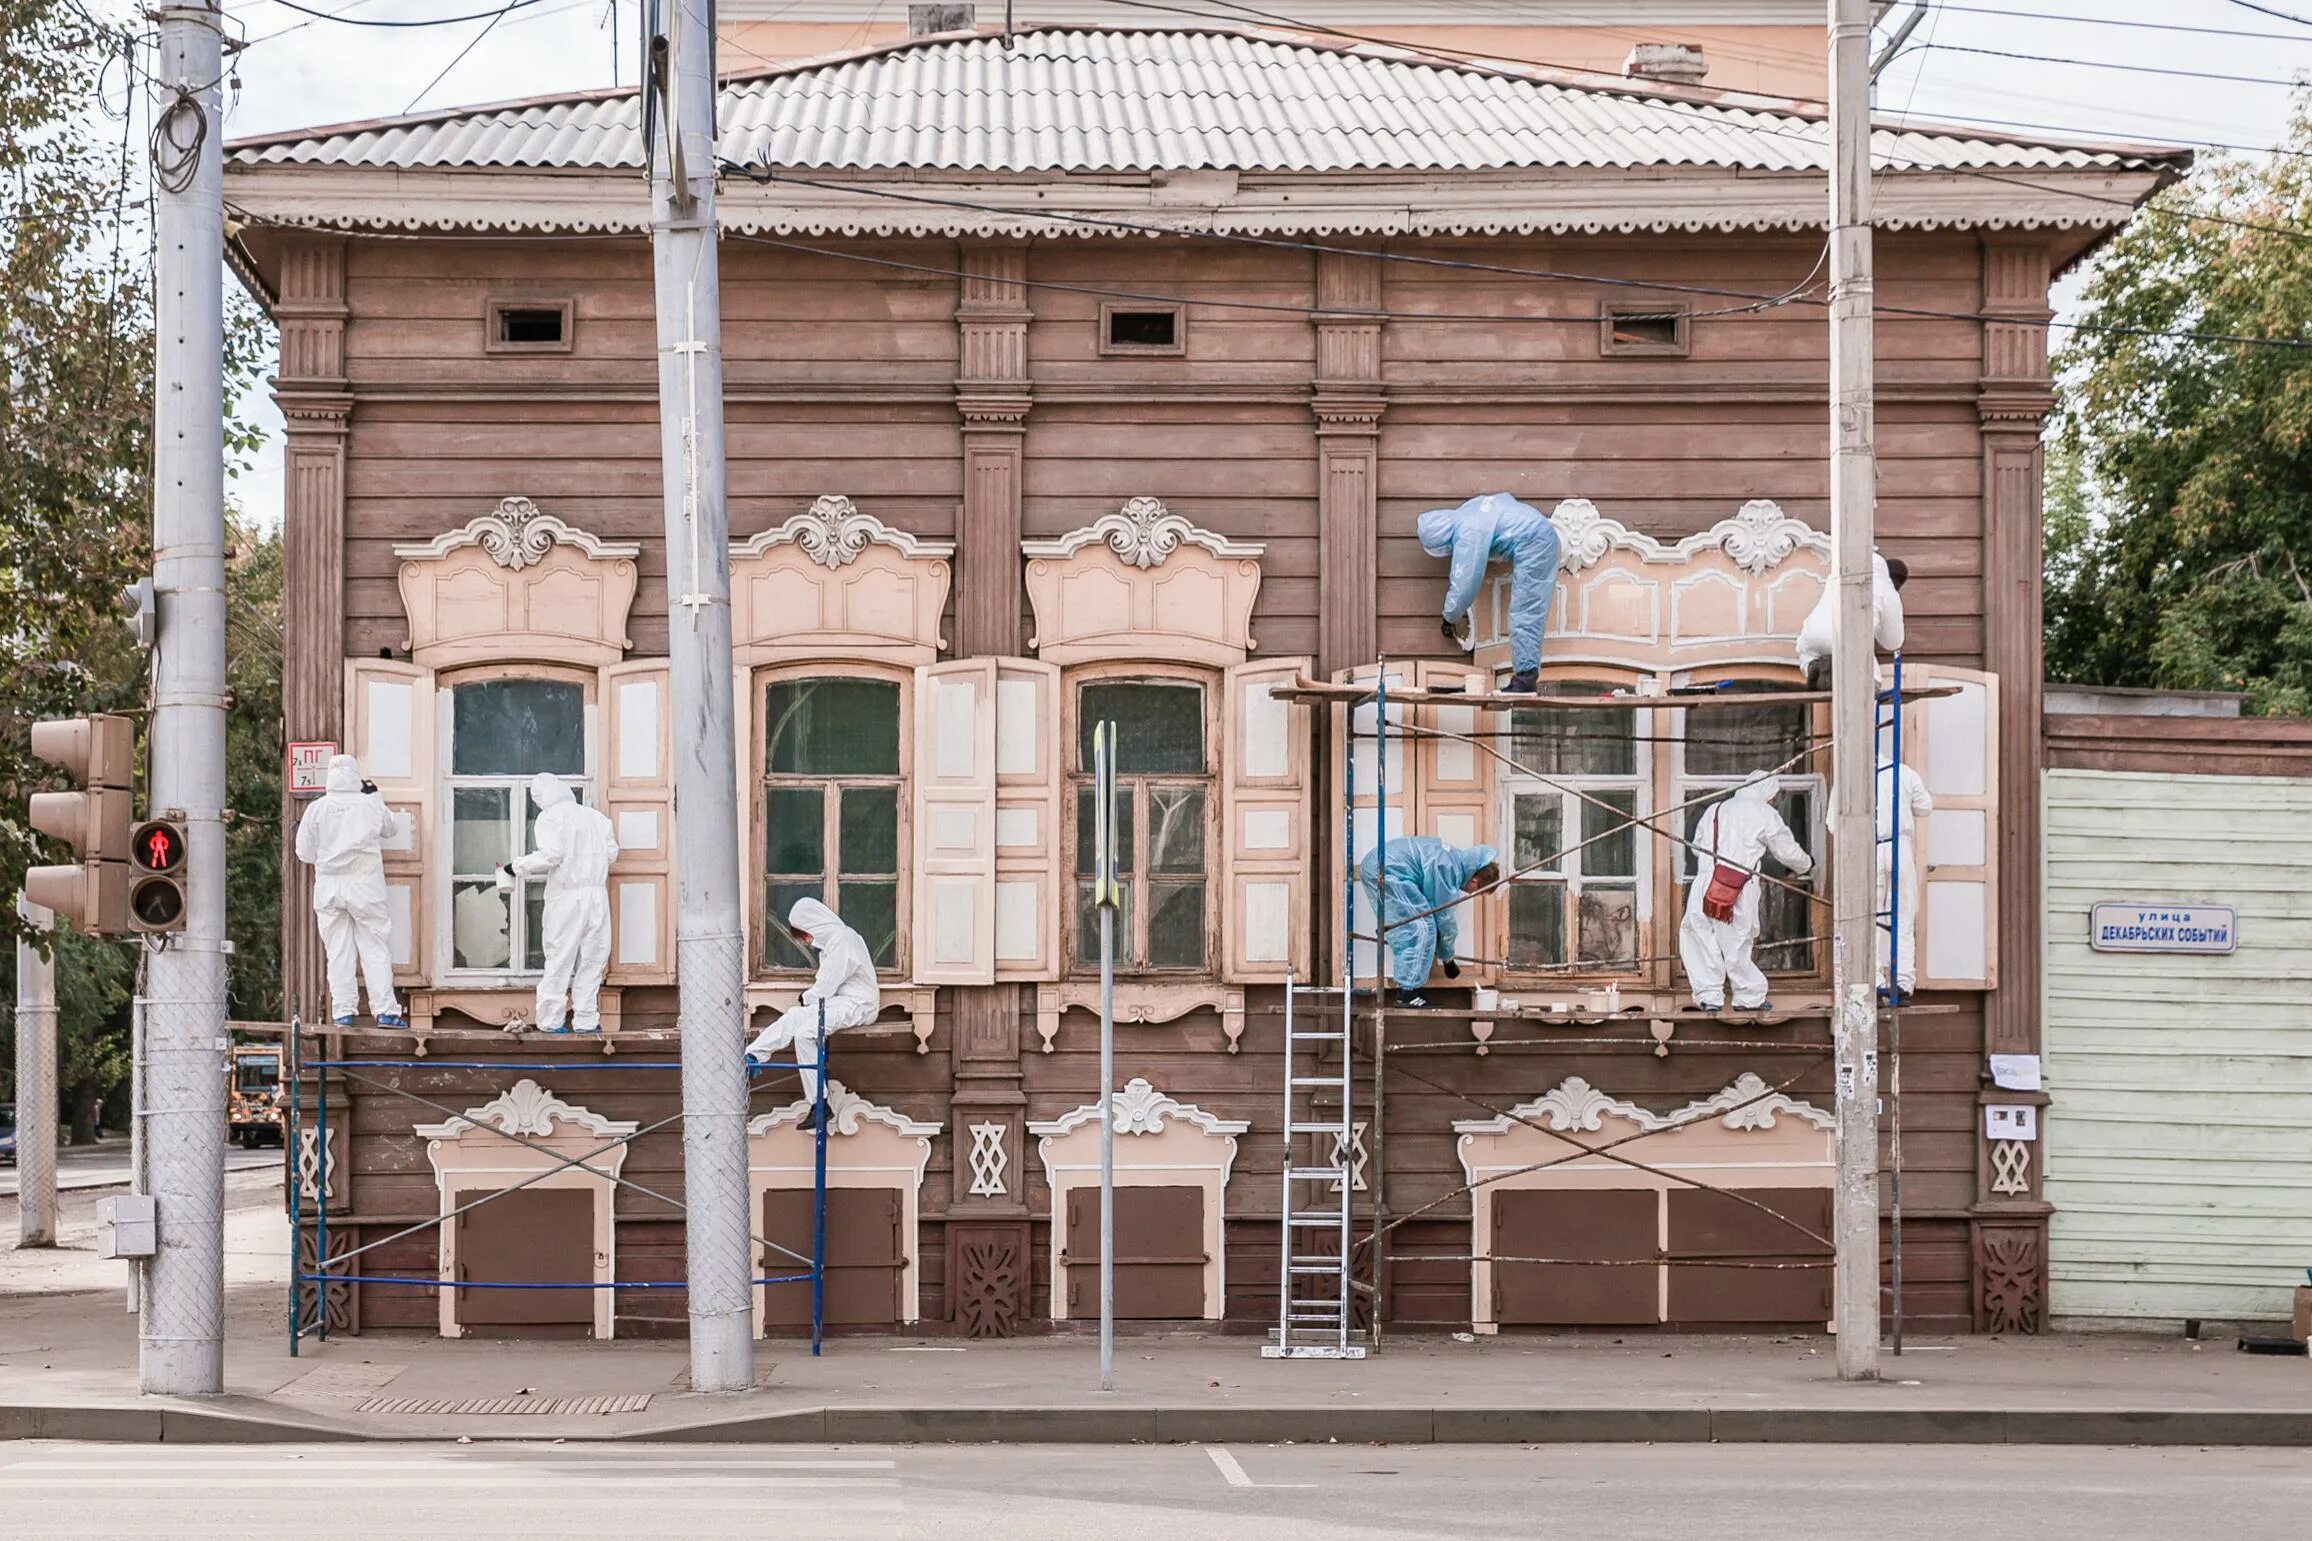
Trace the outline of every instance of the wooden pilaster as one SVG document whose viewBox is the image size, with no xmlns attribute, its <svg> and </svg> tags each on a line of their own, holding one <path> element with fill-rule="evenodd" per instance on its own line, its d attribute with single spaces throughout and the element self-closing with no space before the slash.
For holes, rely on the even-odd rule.
<svg viewBox="0 0 2312 1541">
<path fill-rule="evenodd" d="M 1381 352 L 1382 263 L 1374 257 L 1321 253 L 1317 259 L 1316 369 L 1313 390 L 1319 469 L 1320 630 L 1318 668 L 1327 673 L 1373 661 L 1378 645 L 1378 450 L 1382 411 Z"/>
</svg>

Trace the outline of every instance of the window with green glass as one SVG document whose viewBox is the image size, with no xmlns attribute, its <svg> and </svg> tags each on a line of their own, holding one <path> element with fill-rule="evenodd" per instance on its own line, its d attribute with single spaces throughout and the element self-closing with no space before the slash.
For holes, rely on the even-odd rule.
<svg viewBox="0 0 2312 1541">
<path fill-rule="evenodd" d="M 815 969 L 817 956 L 791 939 L 784 923 L 796 899 L 809 897 L 823 902 L 865 939 L 878 968 L 898 968 L 902 871 L 901 691 L 896 682 L 860 677 L 829 676 L 774 680 L 766 686 L 763 701 L 763 966 L 780 970 Z"/>
<path fill-rule="evenodd" d="M 461 971 L 518 973 L 543 970 L 543 881 L 521 880 L 510 894 L 499 888 L 498 870 L 532 849 L 538 811 L 529 794 L 530 778 L 542 771 L 562 778 L 582 804 L 592 801 L 586 777 L 585 689 L 575 682 L 531 679 L 489 679 L 451 686 L 449 919 L 452 969 Z"/>
<path fill-rule="evenodd" d="M 1092 736 L 1098 722 L 1115 721 L 1118 731 L 1116 838 L 1122 901 L 1115 923 L 1116 967 L 1134 973 L 1205 971 L 1209 958 L 1210 884 L 1208 837 L 1213 798 L 1206 748 L 1205 690 L 1192 680 L 1102 680 L 1077 687 L 1077 748 L 1072 775 L 1075 802 L 1074 963 L 1079 971 L 1097 970 L 1100 956 L 1100 915 L 1094 896 L 1097 815 Z"/>
</svg>

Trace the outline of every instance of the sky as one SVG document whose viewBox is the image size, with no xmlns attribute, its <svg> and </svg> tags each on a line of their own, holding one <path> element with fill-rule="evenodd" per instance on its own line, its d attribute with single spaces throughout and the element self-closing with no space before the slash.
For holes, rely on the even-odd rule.
<svg viewBox="0 0 2312 1541">
<path fill-rule="evenodd" d="M 1931 0 L 1929 14 L 1879 79 L 1878 111 L 1927 118 L 1994 119 L 2108 138 L 2215 146 L 2267 147 L 2285 127 L 2292 82 L 2312 73 L 2312 0 L 2011 0 Z M 237 31 L 250 42 L 238 59 L 238 90 L 229 96 L 227 130 L 233 136 L 634 81 L 636 66 L 636 0 L 540 0 L 497 21 L 398 29 L 360 27 L 308 17 L 272 0 L 226 0 Z M 268 444 L 235 488 L 244 510 L 260 520 L 277 522 L 282 497 L 278 419 L 261 394 L 249 409 L 270 431 Z M 306 0 L 317 7 L 377 19 L 464 17 L 491 10 L 488 0 Z M 1477 6 L 1489 19 L 1511 9 L 1549 10 L 1495 2 Z M 1118 5 L 1119 23 L 1146 22 L 1149 12 Z M 1293 15 L 1291 0 L 1258 0 L 1262 9 Z M 905 0 L 881 0 L 894 21 L 905 14 Z M 2212 29 L 2201 33 L 2127 25 Z"/>
</svg>

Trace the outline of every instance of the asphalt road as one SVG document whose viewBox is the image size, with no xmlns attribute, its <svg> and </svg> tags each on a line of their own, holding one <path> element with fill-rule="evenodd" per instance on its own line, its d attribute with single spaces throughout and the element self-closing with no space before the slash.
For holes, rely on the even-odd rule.
<svg viewBox="0 0 2312 1541">
<path fill-rule="evenodd" d="M 59 1151 L 59 1185 L 61 1192 L 126 1185 L 130 1175 L 130 1149 L 126 1139 L 85 1147 L 67 1147 Z M 225 1153 L 225 1171 L 230 1172 L 281 1167 L 282 1151 L 276 1146 L 247 1151 L 229 1143 Z M 16 1195 L 19 1191 L 19 1167 L 0 1165 L 0 1197 Z"/>
<path fill-rule="evenodd" d="M 2100 1541 L 2221 1533 L 2225 1541 L 2301 1538 L 2312 1506 L 2312 1459 L 2290 1450 L 2156 1450 L 2071 1447 L 1548 1446 L 908 1447 L 471 1445 L 115 1446 L 27 1442 L 0 1446 L 0 1537 L 198 1538 L 290 1534 L 320 1538 L 601 1535 L 620 1538 L 935 1538 L 1073 1541 L 1158 1535 L 1291 1541 L 1450 1537 L 1809 1538 L 2093 1537 Z"/>
</svg>

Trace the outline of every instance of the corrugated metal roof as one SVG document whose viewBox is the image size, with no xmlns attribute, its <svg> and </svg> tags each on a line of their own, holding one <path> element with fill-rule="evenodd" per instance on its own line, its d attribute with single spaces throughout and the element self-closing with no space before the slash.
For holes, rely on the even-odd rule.
<svg viewBox="0 0 2312 1541">
<path fill-rule="evenodd" d="M 1242 172 L 1435 171 L 1676 166 L 1798 172 L 1823 170 L 1827 129 L 1802 103 L 1574 79 L 1506 65 L 1462 65 L 1387 47 L 1336 47 L 1285 35 L 1233 31 L 1053 28 L 1014 36 L 954 36 L 921 40 L 727 81 L 722 89 L 720 152 L 732 160 L 825 171 L 938 170 L 1003 173 L 1229 170 Z M 630 92 L 588 94 L 242 139 L 230 149 L 235 164 L 389 168 L 619 169 L 640 166 L 638 96 Z M 2158 147 L 2066 145 L 1916 129 L 1878 131 L 1873 149 L 1889 169 L 2138 169 L 2175 164 L 2183 153 Z"/>
</svg>

